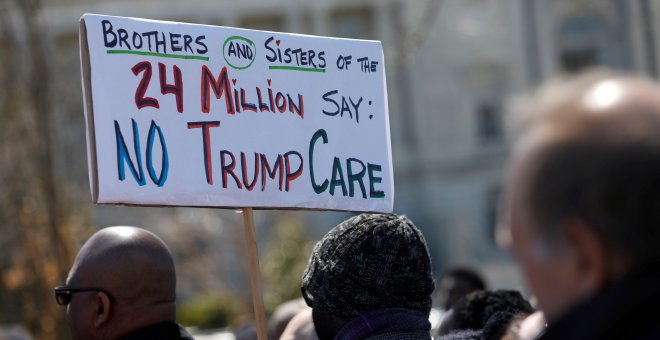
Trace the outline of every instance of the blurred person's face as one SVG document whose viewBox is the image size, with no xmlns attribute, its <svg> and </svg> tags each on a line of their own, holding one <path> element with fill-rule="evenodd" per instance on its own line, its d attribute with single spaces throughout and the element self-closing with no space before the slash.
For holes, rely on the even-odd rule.
<svg viewBox="0 0 660 340">
<path fill-rule="evenodd" d="M 507 183 L 507 199 L 505 213 L 504 230 L 507 235 L 504 246 L 510 250 L 517 259 L 531 291 L 536 297 L 538 301 L 538 308 L 543 311 L 549 320 L 554 320 L 584 295 L 584 285 L 581 281 L 580 264 L 573 245 L 568 242 L 558 242 L 547 240 L 539 230 L 540 226 L 525 199 L 530 169 L 542 144 L 542 138 L 531 138 L 523 139 L 514 156 Z"/>
<path fill-rule="evenodd" d="M 470 283 L 455 277 L 448 276 L 448 277 L 443 277 L 439 285 L 440 291 L 441 306 L 446 310 L 449 310 L 456 301 L 465 296 L 477 290 L 477 288 L 473 287 Z"/>
</svg>

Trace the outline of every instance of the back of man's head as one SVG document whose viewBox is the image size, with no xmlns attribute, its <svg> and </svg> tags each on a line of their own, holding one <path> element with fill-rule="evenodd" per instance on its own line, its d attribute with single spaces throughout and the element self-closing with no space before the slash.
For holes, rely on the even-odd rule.
<svg viewBox="0 0 660 340">
<path fill-rule="evenodd" d="M 519 314 L 531 314 L 534 310 L 530 303 L 517 291 L 509 290 L 499 290 L 493 291 L 483 290 L 471 293 L 456 302 L 448 316 L 442 322 L 440 335 L 447 334 L 456 330 L 482 330 L 488 322 L 495 321 L 490 319 L 500 312 L 505 312 L 509 313 L 509 318 Z"/>
<path fill-rule="evenodd" d="M 267 329 L 269 339 L 279 339 L 289 322 L 298 314 L 302 311 L 309 309 L 302 298 L 298 298 L 298 299 L 287 301 L 280 305 L 275 309 L 268 322 Z"/>
<path fill-rule="evenodd" d="M 643 265 L 660 260 L 660 183 L 660 89 L 652 81 L 630 76 L 601 71 L 586 74 L 572 79 L 551 84 L 537 92 L 521 110 L 529 118 L 521 136 L 517 141 L 508 182 L 507 224 L 512 228 L 513 251 L 517 251 L 529 282 L 536 280 L 537 289 L 532 288 L 552 319 L 555 311 L 566 307 L 559 295 L 542 297 L 544 291 L 560 294 L 563 288 L 573 289 L 572 298 L 591 294 L 609 280 L 628 272 L 632 266 Z M 595 265 L 580 269 L 586 274 L 582 286 L 569 281 L 580 260 Z M 544 279 L 538 264 L 545 260 L 547 275 Z M 552 264 L 542 257 L 555 259 Z"/>
<path fill-rule="evenodd" d="M 476 271 L 467 267 L 453 267 L 446 270 L 441 276 L 439 282 L 439 287 L 440 305 L 446 310 L 450 309 L 453 304 L 461 298 L 472 292 L 479 290 L 484 290 L 486 287 L 484 280 Z"/>
<path fill-rule="evenodd" d="M 391 214 L 362 214 L 342 222 L 327 234 L 316 244 L 303 277 L 302 286 L 303 296 L 314 312 L 323 311 L 337 318 L 337 327 L 367 312 L 389 308 L 399 308 L 411 310 L 428 316 L 431 306 L 431 297 L 434 287 L 431 271 L 430 258 L 424 237 L 408 218 Z M 323 332 L 317 325 L 317 332 Z"/>
<path fill-rule="evenodd" d="M 163 322 L 175 322 L 175 302 L 176 278 L 174 264 L 167 246 L 154 234 L 143 229 L 132 227 L 110 227 L 98 231 L 81 248 L 69 273 L 67 281 L 67 288 L 92 290 L 72 293 L 67 310 L 67 320 L 74 339 L 107 337 L 114 338 L 147 326 Z"/>
</svg>

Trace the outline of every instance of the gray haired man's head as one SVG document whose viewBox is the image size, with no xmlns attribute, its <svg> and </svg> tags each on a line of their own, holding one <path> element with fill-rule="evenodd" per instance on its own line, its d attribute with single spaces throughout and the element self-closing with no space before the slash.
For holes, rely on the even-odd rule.
<svg viewBox="0 0 660 340">
<path fill-rule="evenodd" d="M 593 293 L 614 277 L 620 276 L 637 266 L 660 260 L 660 174 L 660 87 L 650 80 L 611 72 L 598 71 L 550 84 L 535 93 L 519 110 L 528 117 L 516 142 L 508 175 L 505 224 L 511 243 L 511 248 L 518 257 L 532 289 L 549 318 L 553 318 L 573 302 Z"/>
</svg>

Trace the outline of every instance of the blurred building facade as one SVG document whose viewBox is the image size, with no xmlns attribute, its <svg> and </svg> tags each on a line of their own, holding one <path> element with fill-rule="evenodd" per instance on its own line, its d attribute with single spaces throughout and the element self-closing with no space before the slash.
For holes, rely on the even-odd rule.
<svg viewBox="0 0 660 340">
<path fill-rule="evenodd" d="M 494 236 L 501 182 L 508 150 L 508 137 L 505 113 L 510 96 L 527 90 L 552 77 L 596 65 L 602 65 L 649 74 L 658 78 L 660 0 L 436 0 L 414 1 L 392 0 L 323 0 L 311 1 L 289 0 L 260 1 L 198 0 L 183 1 L 163 0 L 46 0 L 41 16 L 56 72 L 54 91 L 54 137 L 67 152 L 56 159 L 56 171 L 82 194 L 72 199 L 88 201 L 86 156 L 78 53 L 78 18 L 86 12 L 330 36 L 381 40 L 385 48 L 395 180 L 395 211 L 409 215 L 423 229 L 427 237 L 437 271 L 453 263 L 480 267 L 494 287 L 522 288 L 519 276 L 509 257 L 496 246 Z M 191 210 L 171 209 L 164 213 L 152 214 L 138 208 L 95 207 L 94 220 L 101 226 L 118 220 L 157 225 L 202 223 L 209 226 L 209 235 L 223 232 L 221 219 L 208 209 Z M 306 223 L 315 226 L 313 235 L 318 238 L 347 214 L 304 213 Z M 200 264 L 211 265 L 212 257 Z M 267 218 L 262 218 L 260 224 L 268 224 Z"/>
</svg>

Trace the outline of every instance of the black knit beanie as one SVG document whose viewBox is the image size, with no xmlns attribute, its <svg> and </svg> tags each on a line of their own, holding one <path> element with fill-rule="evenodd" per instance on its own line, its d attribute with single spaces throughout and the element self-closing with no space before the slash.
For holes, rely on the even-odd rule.
<svg viewBox="0 0 660 340">
<path fill-rule="evenodd" d="M 428 314 L 431 307 L 431 295 L 434 289 L 430 258 L 425 239 L 421 233 L 407 217 L 390 214 L 362 214 L 344 221 L 329 232 L 315 246 L 302 280 L 302 290 L 303 296 L 310 307 L 321 309 L 348 320 L 368 311 L 394 307 L 405 308 Z"/>
</svg>

